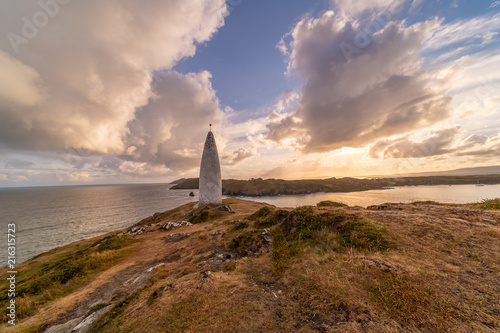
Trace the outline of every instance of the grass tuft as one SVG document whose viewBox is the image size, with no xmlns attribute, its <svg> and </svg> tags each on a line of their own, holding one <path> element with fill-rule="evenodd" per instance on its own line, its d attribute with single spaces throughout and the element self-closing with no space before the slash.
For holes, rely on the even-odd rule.
<svg viewBox="0 0 500 333">
<path fill-rule="evenodd" d="M 102 309 L 106 307 L 111 304 L 107 303 L 100 303 L 91 307 L 91 308 L 87 314 L 88 315 L 89 315 Z"/>
<path fill-rule="evenodd" d="M 281 222 L 288 216 L 289 212 L 285 210 L 278 210 L 273 213 L 273 214 L 268 216 L 261 220 L 256 222 L 255 227 L 258 228 L 269 228 Z"/>
<path fill-rule="evenodd" d="M 248 227 L 248 223 L 245 222 L 245 221 L 241 221 L 237 223 L 228 231 L 233 232 L 234 232 L 238 230 L 244 229 Z"/>
<path fill-rule="evenodd" d="M 487 199 L 483 200 L 480 204 L 480 208 L 487 209 L 493 209 L 495 210 L 500 209 L 500 198 L 497 198 L 493 199 Z"/>
<path fill-rule="evenodd" d="M 109 250 L 117 250 L 125 246 L 129 243 L 129 236 L 127 235 L 119 235 L 121 236 L 112 237 L 105 240 L 98 246 L 98 252 L 101 252 Z"/>
<path fill-rule="evenodd" d="M 257 220 L 264 217 L 268 216 L 272 211 L 269 207 L 265 206 L 266 207 L 263 207 L 248 217 L 248 219 L 253 220 Z"/>
<path fill-rule="evenodd" d="M 257 252 L 263 245 L 259 230 L 254 230 L 250 231 L 246 231 L 231 240 L 226 244 L 226 248 L 231 251 L 238 253 L 240 255 L 245 256 Z"/>
<path fill-rule="evenodd" d="M 354 221 L 349 221 L 341 226 L 339 237 L 339 245 L 346 247 L 353 247 L 371 250 L 384 251 L 395 247 L 395 245 L 386 237 L 388 233 L 385 228 L 378 228 L 369 221 L 358 220 Z"/>
<path fill-rule="evenodd" d="M 346 204 L 338 202 L 331 201 L 329 200 L 325 200 L 327 201 L 322 201 L 317 204 L 318 207 L 343 207 L 347 206 Z"/>
</svg>

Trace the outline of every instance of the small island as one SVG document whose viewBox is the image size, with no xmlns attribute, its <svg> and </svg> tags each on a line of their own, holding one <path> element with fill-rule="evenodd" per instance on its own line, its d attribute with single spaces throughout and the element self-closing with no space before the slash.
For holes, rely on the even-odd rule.
<svg viewBox="0 0 500 333">
<path fill-rule="evenodd" d="M 329 201 L 293 209 L 282 209 L 266 204 L 230 198 L 219 205 L 197 206 L 191 203 L 146 218 L 127 228 L 53 249 L 18 266 L 16 286 L 16 326 L 0 324 L 1 332 L 235 332 L 317 332 L 420 331 L 433 332 L 456 331 L 496 331 L 500 329 L 498 312 L 500 245 L 500 199 L 465 205 L 447 205 L 434 202 L 390 203 L 362 208 Z M 6 318 L 8 283 L 7 267 L 0 270 L 0 305 Z"/>
<path fill-rule="evenodd" d="M 392 188 L 398 186 L 435 185 L 453 185 L 476 184 L 480 183 L 485 185 L 500 184 L 500 175 L 496 174 L 491 175 L 451 176 L 404 177 L 382 178 L 353 178 L 349 177 L 339 178 L 296 180 L 271 179 L 253 178 L 249 180 L 244 180 L 226 179 L 222 180 L 222 194 L 229 196 L 269 196 L 303 194 L 308 194 L 320 192 L 350 192 Z M 171 189 L 198 189 L 198 178 L 185 178 L 173 181 Z"/>
</svg>

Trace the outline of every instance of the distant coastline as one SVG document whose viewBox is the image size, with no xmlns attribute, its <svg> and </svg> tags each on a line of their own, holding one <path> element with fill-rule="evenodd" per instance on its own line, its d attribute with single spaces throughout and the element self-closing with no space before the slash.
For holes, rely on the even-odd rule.
<svg viewBox="0 0 500 333">
<path fill-rule="evenodd" d="M 480 184 L 489 185 L 500 184 L 500 174 L 488 175 L 450 176 L 403 177 L 362 179 L 346 177 L 342 178 L 316 179 L 299 180 L 265 179 L 259 178 L 247 180 L 226 179 L 222 181 L 222 187 L 223 195 L 232 196 L 245 196 L 249 197 L 306 194 L 322 192 L 330 193 L 335 192 L 352 192 L 383 189 L 393 188 L 399 186 L 436 185 L 455 185 Z M 175 180 L 171 189 L 198 189 L 198 178 L 189 178 Z"/>
</svg>

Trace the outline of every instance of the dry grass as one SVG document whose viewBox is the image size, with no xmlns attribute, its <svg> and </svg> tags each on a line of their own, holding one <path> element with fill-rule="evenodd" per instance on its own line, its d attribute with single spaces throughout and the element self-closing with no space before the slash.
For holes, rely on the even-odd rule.
<svg viewBox="0 0 500 333">
<path fill-rule="evenodd" d="M 23 306 L 37 310 L 21 322 L 18 332 L 36 332 L 56 322 L 61 323 L 112 304 L 112 310 L 102 317 L 93 332 L 341 332 L 492 332 L 500 330 L 500 305 L 498 299 L 500 292 L 500 226 L 483 221 L 499 221 L 500 212 L 465 206 L 438 205 L 434 203 L 395 205 L 384 211 L 356 210 L 335 205 L 301 208 L 291 211 L 236 199 L 228 199 L 235 213 L 221 212 L 212 207 L 206 221 L 174 231 L 165 232 L 157 227 L 148 227 L 146 234 L 134 237 L 133 253 L 127 253 L 118 261 L 110 263 L 100 275 L 75 276 L 66 285 L 75 284 L 75 290 L 58 291 L 64 284 L 54 286 L 53 293 L 44 304 L 35 302 L 43 293 L 22 300 Z M 143 286 L 128 294 L 121 290 L 110 301 L 96 299 L 110 283 L 121 285 L 128 279 L 160 263 Z M 23 267 L 34 278 L 45 262 L 67 260 L 80 251 L 88 251 L 91 242 L 67 247 L 64 251 L 50 253 Z M 192 207 L 187 205 L 158 215 L 148 223 L 186 219 Z M 117 240 L 93 245 L 91 256 L 105 256 L 121 249 L 113 249 L 121 242 Z M 261 235 L 264 227 L 272 229 L 273 245 L 272 252 L 267 254 L 257 251 L 264 246 Z M 192 236 L 175 239 L 167 235 L 171 232 L 189 232 Z M 259 255 L 245 258 L 248 248 Z M 223 223 L 231 219 L 242 223 Z M 209 235 L 214 230 L 224 234 Z"/>
</svg>

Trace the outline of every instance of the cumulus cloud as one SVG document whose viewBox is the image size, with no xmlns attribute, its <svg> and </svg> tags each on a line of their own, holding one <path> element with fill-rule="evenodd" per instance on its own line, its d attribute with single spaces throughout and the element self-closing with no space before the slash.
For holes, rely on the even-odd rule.
<svg viewBox="0 0 500 333">
<path fill-rule="evenodd" d="M 201 155 L 206 134 L 209 129 L 209 124 L 213 124 L 216 135 L 221 127 L 223 113 L 220 109 L 218 100 L 210 82 L 211 75 L 206 70 L 196 74 L 183 75 L 173 71 L 157 73 L 155 78 L 156 86 L 154 91 L 155 95 L 148 104 L 137 111 L 136 116 L 128 125 L 129 133 L 126 140 L 126 157 L 137 162 L 149 162 L 165 165 L 168 169 L 185 170 L 193 168 L 199 165 Z"/>
<path fill-rule="evenodd" d="M 177 156 L 189 157 L 190 152 L 185 151 L 181 140 L 187 139 L 186 144 L 191 143 L 198 133 L 196 120 L 207 124 L 208 118 L 217 118 L 214 114 L 218 106 L 209 82 L 210 76 L 207 72 L 185 75 L 173 72 L 163 74 L 158 71 L 170 70 L 181 58 L 194 55 L 197 44 L 207 41 L 224 23 L 224 18 L 228 13 L 224 0 L 188 0 L 154 1 L 146 6 L 139 0 L 81 1 L 61 1 L 51 0 L 33 1 L 9 1 L 0 15 L 0 30 L 8 33 L 8 38 L 0 38 L 0 118 L 0 146 L 11 149 L 50 151 L 60 153 L 75 150 L 81 155 L 100 155 L 117 156 L 136 162 L 158 162 L 175 169 Z M 143 128 L 153 123 L 156 116 L 158 121 L 148 134 Z M 187 125 L 193 125 L 194 129 L 191 133 L 187 132 Z M 179 124 L 181 118 L 189 123 Z M 156 75 L 164 81 L 158 83 Z M 188 101 L 182 104 L 181 97 Z"/>
<path fill-rule="evenodd" d="M 305 18 L 296 25 L 290 34 L 292 40 L 288 43 L 289 67 L 305 81 L 297 110 L 293 113 L 278 119 L 274 113 L 270 116 L 268 140 L 281 142 L 293 139 L 299 149 L 307 153 L 332 151 L 344 147 L 359 147 L 385 137 L 406 133 L 418 129 L 428 127 L 450 116 L 450 97 L 446 95 L 449 81 L 454 71 L 443 72 L 436 68 L 424 67 L 421 55 L 426 40 L 431 37 L 431 31 L 441 23 L 436 19 L 408 26 L 403 22 L 391 21 L 388 11 L 376 12 L 385 5 L 396 6 L 401 2 L 381 1 L 374 7 L 370 8 L 370 14 L 356 18 L 348 15 L 367 12 L 366 7 L 348 7 L 345 11 L 340 5 L 342 16 L 329 11 L 316 18 Z"/>
</svg>

